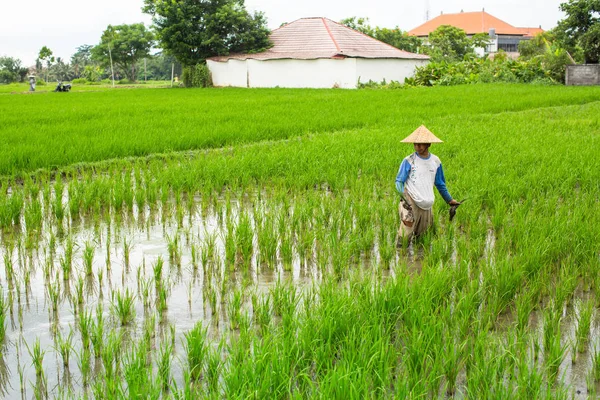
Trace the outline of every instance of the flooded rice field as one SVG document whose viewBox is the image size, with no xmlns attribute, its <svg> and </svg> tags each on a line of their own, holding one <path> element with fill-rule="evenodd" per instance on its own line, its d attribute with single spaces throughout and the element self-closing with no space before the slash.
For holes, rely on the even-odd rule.
<svg viewBox="0 0 600 400">
<path fill-rule="evenodd" d="M 208 397 L 226 396 L 236 372 L 239 346 L 246 346 L 254 354 L 274 332 L 290 341 L 289 332 L 320 329 L 312 325 L 300 327 L 312 312 L 340 294 L 338 307 L 347 308 L 360 291 L 388 296 L 385 291 L 402 286 L 405 294 L 389 301 L 407 302 L 400 314 L 404 324 L 438 337 L 446 351 L 449 337 L 459 341 L 453 349 L 460 355 L 453 367 L 444 361 L 430 368 L 445 377 L 436 383 L 436 396 L 473 397 L 472 376 L 476 363 L 465 350 L 479 346 L 468 324 L 477 324 L 498 348 L 482 350 L 481 357 L 492 357 L 499 371 L 519 370 L 526 377 L 506 372 L 491 377 L 510 389 L 513 380 L 526 379 L 518 385 L 541 387 L 543 381 L 560 381 L 559 387 L 548 385 L 550 393 L 587 397 L 597 389 L 595 375 L 600 372 L 599 335 L 595 298 L 590 287 L 582 289 L 577 278 L 561 281 L 565 288 L 560 301 L 542 290 L 502 293 L 497 291 L 514 270 L 498 249 L 498 237 L 489 218 L 472 241 L 463 227 L 452 235 L 427 237 L 405 249 L 395 249 L 396 215 L 393 199 L 381 201 L 357 199 L 346 193 L 336 196 L 326 191 L 314 191 L 301 198 L 274 198 L 257 193 L 204 198 L 177 196 L 156 206 L 133 205 L 118 210 L 101 208 L 95 213 L 79 212 L 58 217 L 50 202 L 39 201 L 39 222 L 26 212 L 12 228 L 3 231 L 0 276 L 2 284 L 2 322 L 6 330 L 0 360 L 0 394 L 6 398 L 90 398 L 127 397 L 139 392 L 145 396 L 179 397 L 183 393 L 202 393 Z M 410 355 L 406 335 L 414 330 L 399 329 L 393 335 L 398 350 L 396 362 Z M 413 307 L 444 315 L 439 321 L 428 320 L 424 315 L 404 320 Z M 312 371 L 325 359 L 339 360 L 340 355 L 324 354 L 306 365 Z M 460 316 L 465 301 L 472 301 L 470 317 Z M 421 350 L 413 356 L 425 360 L 432 356 Z M 369 313 L 373 300 L 366 300 L 362 313 Z M 384 396 L 403 393 L 398 387 Z M 337 325 L 335 313 L 329 322 Z"/>
</svg>

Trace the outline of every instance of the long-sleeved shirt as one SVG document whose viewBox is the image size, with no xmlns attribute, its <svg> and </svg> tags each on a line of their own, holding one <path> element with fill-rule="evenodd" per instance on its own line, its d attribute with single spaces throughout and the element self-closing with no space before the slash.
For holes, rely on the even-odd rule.
<svg viewBox="0 0 600 400">
<path fill-rule="evenodd" d="M 426 210 L 431 208 L 434 200 L 433 189 L 434 184 L 442 197 L 446 202 L 450 202 L 452 197 L 447 189 L 443 170 L 441 162 L 438 157 L 430 153 L 429 157 L 423 159 L 415 152 L 404 159 L 401 164 L 396 179 L 396 187 L 399 193 L 404 193 L 406 191 L 418 207 Z"/>
</svg>

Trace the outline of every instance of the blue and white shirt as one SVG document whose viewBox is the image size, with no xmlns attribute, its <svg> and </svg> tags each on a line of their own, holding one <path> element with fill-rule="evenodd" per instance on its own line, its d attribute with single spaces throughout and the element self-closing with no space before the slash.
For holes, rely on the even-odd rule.
<svg viewBox="0 0 600 400">
<path fill-rule="evenodd" d="M 433 185 L 435 185 L 440 194 L 446 202 L 450 202 L 452 198 L 446 187 L 445 179 L 440 159 L 436 156 L 430 153 L 427 158 L 422 158 L 415 152 L 404 159 L 401 164 L 396 179 L 396 187 L 398 192 L 402 193 L 406 192 L 413 200 L 418 207 L 424 210 L 428 210 L 432 208 L 434 201 Z"/>
</svg>

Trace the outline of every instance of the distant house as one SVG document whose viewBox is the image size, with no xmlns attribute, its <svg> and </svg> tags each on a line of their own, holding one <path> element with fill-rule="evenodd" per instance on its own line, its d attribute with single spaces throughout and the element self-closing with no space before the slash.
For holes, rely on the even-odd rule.
<svg viewBox="0 0 600 400">
<path fill-rule="evenodd" d="M 208 58 L 207 63 L 215 86 L 255 87 L 318 88 L 356 88 L 358 82 L 404 81 L 404 78 L 414 76 L 416 66 L 425 65 L 429 60 L 428 56 L 403 51 L 326 18 L 302 18 L 272 31 L 270 38 L 273 44 L 271 48 L 263 52 L 252 54 L 236 54 Z"/>
<path fill-rule="evenodd" d="M 432 19 L 408 32 L 411 35 L 426 39 L 430 33 L 434 31 L 441 25 L 450 25 L 464 30 L 469 37 L 479 33 L 485 33 L 490 35 L 490 45 L 485 49 L 479 49 L 479 54 L 495 53 L 501 50 L 513 56 L 518 56 L 518 43 L 525 40 L 529 40 L 535 35 L 544 31 L 541 27 L 537 28 L 525 28 L 515 27 L 491 15 L 484 11 L 478 12 L 463 12 L 452 14 L 443 14 Z"/>
</svg>

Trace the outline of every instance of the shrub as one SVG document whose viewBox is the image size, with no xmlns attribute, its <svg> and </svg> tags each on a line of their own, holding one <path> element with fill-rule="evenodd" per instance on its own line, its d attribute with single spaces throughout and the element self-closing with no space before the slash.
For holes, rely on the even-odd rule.
<svg viewBox="0 0 600 400">
<path fill-rule="evenodd" d="M 88 82 L 87 79 L 83 78 L 76 78 L 71 81 L 72 84 L 86 84 Z"/>
<path fill-rule="evenodd" d="M 206 64 L 199 64 L 192 66 L 184 67 L 182 75 L 182 79 L 185 87 L 212 87 L 212 81 L 210 72 Z"/>
</svg>

